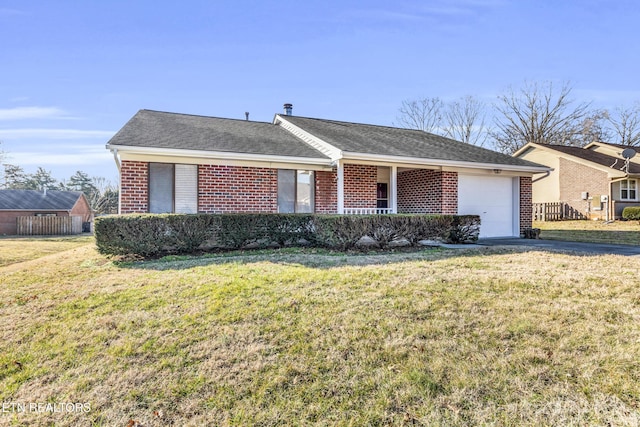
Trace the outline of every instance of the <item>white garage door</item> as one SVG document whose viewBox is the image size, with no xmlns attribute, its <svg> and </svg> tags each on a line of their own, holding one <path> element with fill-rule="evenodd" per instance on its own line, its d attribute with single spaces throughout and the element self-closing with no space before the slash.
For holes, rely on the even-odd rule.
<svg viewBox="0 0 640 427">
<path fill-rule="evenodd" d="M 462 215 L 467 214 L 480 215 L 481 219 L 480 237 L 502 237 L 519 235 L 519 230 L 514 230 L 514 203 L 515 196 L 514 187 L 514 179 L 510 177 L 459 175 L 458 180 L 458 213 Z"/>
</svg>

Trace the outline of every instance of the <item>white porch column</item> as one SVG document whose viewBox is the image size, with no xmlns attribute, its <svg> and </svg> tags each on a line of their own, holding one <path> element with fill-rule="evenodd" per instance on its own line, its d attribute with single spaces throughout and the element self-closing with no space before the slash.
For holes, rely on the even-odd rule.
<svg viewBox="0 0 640 427">
<path fill-rule="evenodd" d="M 395 214 L 397 213 L 397 166 L 391 166 L 390 171 L 390 204 L 391 212 Z"/>
<path fill-rule="evenodd" d="M 344 214 L 344 166 L 342 161 L 338 160 L 337 163 L 337 214 Z"/>
</svg>

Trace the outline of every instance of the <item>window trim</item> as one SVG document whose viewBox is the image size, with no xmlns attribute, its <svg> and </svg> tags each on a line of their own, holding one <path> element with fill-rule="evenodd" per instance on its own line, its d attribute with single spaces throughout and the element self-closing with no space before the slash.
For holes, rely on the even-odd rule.
<svg viewBox="0 0 640 427">
<path fill-rule="evenodd" d="M 377 189 L 376 193 L 377 199 L 377 209 L 389 209 L 389 199 L 390 201 L 389 194 L 389 184 L 386 182 L 377 182 Z M 385 197 L 379 197 L 382 188 L 384 188 Z"/>
<path fill-rule="evenodd" d="M 200 182 L 199 165 L 195 164 L 181 163 L 149 162 L 147 169 L 147 213 L 152 213 L 151 210 L 151 164 L 160 164 L 171 165 L 172 173 L 171 181 L 172 189 L 172 199 L 171 203 L 172 207 L 170 213 L 176 213 L 176 165 L 182 165 L 195 166 L 195 190 L 196 213 L 200 211 L 200 207 L 199 186 Z"/>
<path fill-rule="evenodd" d="M 298 187 L 299 181 L 298 179 L 300 172 L 307 172 L 311 174 L 311 177 L 309 185 L 311 201 L 310 200 L 311 209 L 311 213 L 315 213 L 316 207 L 316 174 L 314 170 L 308 169 L 283 169 L 278 169 L 278 174 L 282 171 L 292 171 L 294 176 L 293 185 L 293 213 L 300 213 L 298 205 L 299 205 L 298 194 Z M 279 200 L 280 198 L 280 187 L 278 182 L 277 197 L 277 212 L 281 213 Z"/>
<path fill-rule="evenodd" d="M 619 192 L 620 197 L 619 201 L 638 201 L 638 180 L 636 179 L 631 178 L 620 181 Z M 623 197 L 623 191 L 627 191 L 627 197 Z M 630 197 L 630 192 L 634 192 L 634 197 Z M 633 183 L 633 187 L 630 186 L 631 183 Z"/>
</svg>

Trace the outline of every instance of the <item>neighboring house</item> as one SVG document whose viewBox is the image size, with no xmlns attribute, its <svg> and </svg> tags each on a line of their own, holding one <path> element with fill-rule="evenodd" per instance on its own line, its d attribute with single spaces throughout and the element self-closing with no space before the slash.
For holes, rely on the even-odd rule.
<svg viewBox="0 0 640 427">
<path fill-rule="evenodd" d="M 80 232 L 82 232 L 82 223 L 87 224 L 93 222 L 93 213 L 85 196 L 82 192 L 49 190 L 40 191 L 32 190 L 0 190 L 0 235 L 13 235 L 18 234 L 18 217 L 34 217 L 71 216 L 78 217 L 80 222 Z"/>
<path fill-rule="evenodd" d="M 564 202 L 587 218 L 608 220 L 606 219 L 619 219 L 625 206 L 640 206 L 638 191 L 638 180 L 640 176 L 640 156 L 633 157 L 627 162 L 622 155 L 622 151 L 631 147 L 600 142 L 594 142 L 582 148 L 576 147 L 528 143 L 513 155 L 517 158 L 527 160 L 550 167 L 552 171 L 545 175 L 533 177 L 533 203 Z"/>
<path fill-rule="evenodd" d="M 275 115 L 272 123 L 239 120 L 140 110 L 106 145 L 113 153 L 120 171 L 120 213 L 168 212 L 205 213 L 241 212 L 304 212 L 352 214 L 399 213 L 473 214 L 482 216 L 481 237 L 519 236 L 523 229 L 531 227 L 531 181 L 533 174 L 545 172 L 547 167 L 422 131 L 293 116 L 289 103 L 283 115 Z"/>
</svg>

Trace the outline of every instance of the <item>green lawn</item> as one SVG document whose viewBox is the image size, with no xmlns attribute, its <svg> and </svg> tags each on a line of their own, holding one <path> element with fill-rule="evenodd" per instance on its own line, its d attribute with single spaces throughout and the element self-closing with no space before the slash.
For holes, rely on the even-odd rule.
<svg viewBox="0 0 640 427">
<path fill-rule="evenodd" d="M 13 236 L 7 237 L 0 237 L 0 267 L 7 265 L 30 260 L 88 244 L 93 242 L 93 236 L 83 235 L 75 235 L 73 236 L 57 236 L 17 237 Z"/>
<path fill-rule="evenodd" d="M 592 257 L 498 248 L 363 255 L 271 251 L 200 258 L 180 257 L 119 265 L 97 254 L 91 244 L 57 254 L 0 268 L 0 401 L 5 402 L 77 402 L 91 405 L 88 413 L 0 413 L 0 425 L 41 426 L 126 426 L 130 419 L 147 426 L 188 425 L 525 425 L 638 425 L 640 418 L 640 258 L 610 256 Z"/>
<path fill-rule="evenodd" d="M 561 221 L 535 222 L 533 226 L 541 229 L 541 233 L 540 237 L 544 239 L 573 241 L 582 242 L 607 243 L 636 245 L 640 245 L 640 223 L 637 221 L 616 221 L 608 224 L 602 221 L 588 221 Z"/>
</svg>

